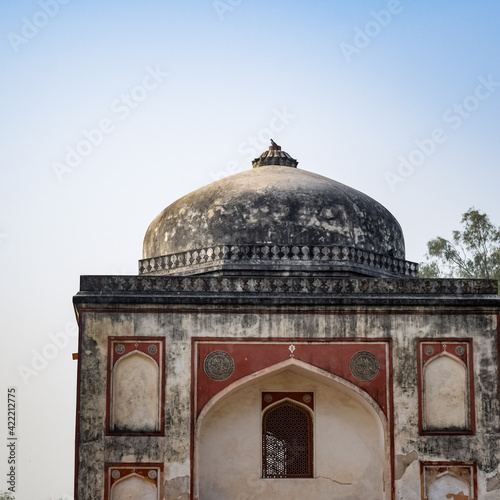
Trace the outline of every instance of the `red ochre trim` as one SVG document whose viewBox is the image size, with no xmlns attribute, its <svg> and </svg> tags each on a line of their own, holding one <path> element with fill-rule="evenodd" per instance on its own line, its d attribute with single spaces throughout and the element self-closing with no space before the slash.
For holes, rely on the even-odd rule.
<svg viewBox="0 0 500 500">
<path fill-rule="evenodd" d="M 304 406 L 306 406 L 312 411 L 314 411 L 314 392 L 303 392 L 289 391 L 285 392 L 267 391 L 263 391 L 261 394 L 261 411 L 263 411 L 268 407 L 275 404 L 281 400 L 288 399 L 296 402 Z M 266 395 L 272 396 L 270 401 L 265 400 Z M 309 396 L 309 399 L 306 398 L 304 399 L 305 396 Z"/>
<path fill-rule="evenodd" d="M 456 352 L 456 348 L 458 347 L 467 345 L 468 350 L 469 344 L 473 339 L 470 337 L 462 338 L 458 339 L 449 337 L 441 337 L 439 338 L 420 338 L 420 343 L 428 345 L 434 348 L 434 354 L 429 355 L 424 351 L 422 354 L 423 365 L 424 365 L 433 358 L 444 352 L 459 359 L 468 367 L 468 354 L 466 350 L 462 356 Z M 453 345 L 455 350 L 448 348 Z"/>
<path fill-rule="evenodd" d="M 387 377 L 387 339 L 372 339 L 368 342 L 344 339 L 335 340 L 331 339 L 324 339 L 319 343 L 296 338 L 284 339 L 273 339 L 254 341 L 247 339 L 243 342 L 220 338 L 213 341 L 202 339 L 196 339 L 197 353 L 196 367 L 198 375 L 196 389 L 196 418 L 207 402 L 219 392 L 239 379 L 281 362 L 291 359 L 292 354 L 288 348 L 292 343 L 295 347 L 293 358 L 314 366 L 341 377 L 356 385 L 368 393 L 379 405 L 387 416 L 388 408 Z M 231 355 L 235 364 L 234 372 L 230 377 L 222 381 L 216 381 L 209 378 L 205 373 L 203 367 L 203 361 L 209 353 L 220 349 Z M 351 373 L 349 365 L 352 356 L 358 352 L 365 350 L 372 353 L 378 358 L 380 365 L 380 372 L 370 381 L 360 381 Z"/>
<path fill-rule="evenodd" d="M 195 404 L 196 382 L 196 365 L 195 361 L 196 357 L 195 341 L 193 337 L 191 340 L 191 373 L 190 396 L 190 408 L 191 412 L 190 431 L 190 500 L 193 500 L 194 496 L 194 459 L 195 461 L 194 452 L 195 433 L 196 413 Z"/>
<path fill-rule="evenodd" d="M 473 469 L 474 480 L 472 486 L 474 490 L 474 494 L 473 498 L 477 500 L 477 463 L 472 461 L 468 462 L 462 462 L 428 461 L 420 461 L 421 495 L 421 499 L 425 500 L 424 495 L 425 495 L 424 486 L 424 471 L 425 467 L 441 467 L 445 468 L 458 467 L 468 467 Z"/>
<path fill-rule="evenodd" d="M 208 346 L 209 351 L 220 350 L 229 344 L 243 348 L 267 343 L 300 345 L 312 347 L 317 347 L 323 351 L 326 344 L 350 344 L 353 353 L 363 350 L 364 345 L 371 347 L 365 350 L 378 352 L 380 349 L 384 354 L 382 359 L 379 358 L 381 371 L 384 372 L 386 404 L 382 408 L 388 419 L 388 428 L 390 444 L 391 490 L 392 499 L 395 500 L 395 472 L 394 455 L 395 451 L 394 434 L 393 369 L 392 361 L 393 351 L 393 340 L 389 338 L 372 338 L 368 339 L 348 338 L 323 338 L 319 339 L 289 338 L 284 339 L 268 338 L 257 338 L 192 337 L 191 342 L 191 436 L 190 457 L 191 461 L 190 468 L 190 500 L 194 500 L 194 467 L 195 451 L 194 447 L 196 419 L 201 409 L 197 407 L 197 390 L 199 386 L 198 376 L 208 378 L 203 371 L 203 359 L 198 354 L 199 343 Z M 370 382 L 362 382 L 353 378 L 355 384 L 368 392 L 364 384 L 373 384 L 379 378 L 380 373 Z M 226 386 L 233 382 L 233 374 L 227 381 Z M 379 343 L 378 349 L 373 349 L 373 343 Z M 215 384 L 221 384 L 221 382 L 211 381 Z M 216 393 L 224 387 L 220 386 Z M 290 352 L 286 347 L 288 357 Z M 294 355 L 298 353 L 296 348 Z M 378 401 L 379 397 L 374 399 Z"/>
<path fill-rule="evenodd" d="M 500 365 L 500 313 L 497 313 L 496 316 L 497 341 L 497 365 Z M 497 370 L 498 380 L 498 398 L 500 402 L 500 370 Z"/>
<path fill-rule="evenodd" d="M 74 483 L 74 500 L 78 500 L 79 463 L 79 454 L 80 432 L 80 399 L 81 377 L 81 360 L 77 364 L 77 383 L 76 406 L 75 438 L 75 460 Z M 83 322 L 83 315 L 77 315 L 77 319 L 79 331 L 78 349 L 78 353 L 82 352 L 82 346 L 83 330 L 82 326 Z"/>
<path fill-rule="evenodd" d="M 150 463 L 146 462 L 136 463 L 129 463 L 123 462 L 121 463 L 105 463 L 104 466 L 105 488 L 104 495 L 104 500 L 109 500 L 110 496 L 110 487 L 115 481 L 109 478 L 109 470 L 115 468 L 130 470 L 137 473 L 141 476 L 150 481 L 155 482 L 158 489 L 158 495 L 159 499 L 163 499 L 163 493 L 162 488 L 164 463 Z M 159 469 L 159 473 L 155 480 L 151 480 L 146 473 L 155 469 Z"/>
<path fill-rule="evenodd" d="M 495 315 L 497 319 L 497 366 L 500 365 L 500 313 L 498 313 Z M 497 370 L 498 376 L 498 398 L 500 401 L 500 370 Z"/>
<path fill-rule="evenodd" d="M 390 456 L 391 478 L 391 496 L 392 500 L 395 500 L 395 450 L 394 427 L 394 398 L 393 391 L 394 387 L 393 382 L 393 338 L 387 338 L 388 348 L 388 357 L 387 361 L 388 381 L 388 397 L 389 401 L 388 424 L 390 443 Z"/>
<path fill-rule="evenodd" d="M 112 345 L 123 344 L 124 348 L 124 352 L 118 353 L 114 350 L 110 351 L 113 367 L 120 358 L 134 351 L 138 351 L 153 359 L 160 366 L 162 350 L 161 352 L 162 337 L 118 337 L 114 336 L 109 338 Z M 155 354 L 151 354 L 148 350 L 148 347 L 155 344 L 158 349 Z"/>
<path fill-rule="evenodd" d="M 113 436 L 165 436 L 165 369 L 165 338 L 154 336 L 110 336 L 108 340 L 107 371 L 106 400 L 106 435 Z M 135 344 L 139 344 L 136 349 L 151 358 L 158 364 L 160 377 L 160 430 L 157 432 L 138 432 L 122 431 L 116 432 L 110 429 L 111 413 L 111 386 L 112 368 L 119 358 L 127 354 L 136 350 Z M 125 346 L 125 352 L 121 354 L 116 354 L 113 349 L 113 344 L 123 343 Z M 152 344 L 160 346 L 157 353 L 152 355 L 147 351 L 147 347 Z M 133 347 L 128 344 L 134 344 Z"/>
<path fill-rule="evenodd" d="M 418 400 L 419 434 L 423 436 L 438 435 L 475 435 L 476 431 L 475 420 L 475 403 L 474 380 L 473 351 L 473 338 L 469 337 L 459 338 L 451 337 L 427 338 L 417 338 L 417 378 Z M 427 431 L 423 429 L 423 368 L 426 363 L 446 350 L 443 347 L 444 344 L 451 345 L 467 345 L 466 353 L 462 356 L 447 350 L 448 354 L 453 356 L 460 360 L 467 366 L 469 374 L 469 406 L 471 429 L 459 431 L 437 430 Z M 431 355 L 422 354 L 423 344 L 439 347 L 439 352 L 435 352 Z"/>
</svg>

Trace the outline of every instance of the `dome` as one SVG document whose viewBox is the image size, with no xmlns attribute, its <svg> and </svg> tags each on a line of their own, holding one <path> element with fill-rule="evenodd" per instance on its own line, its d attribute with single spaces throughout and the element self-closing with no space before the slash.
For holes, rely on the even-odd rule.
<svg viewBox="0 0 500 500">
<path fill-rule="evenodd" d="M 393 215 L 379 203 L 361 192 L 328 178 L 296 167 L 297 162 L 273 143 L 269 149 L 253 162 L 254 168 L 222 179 L 201 188 L 179 199 L 162 211 L 150 225 L 145 235 L 141 273 L 156 272 L 163 274 L 179 269 L 184 273 L 208 272 L 223 268 L 237 270 L 322 271 L 330 273 L 380 275 L 382 269 L 396 266 L 398 275 L 409 263 L 401 262 L 405 257 L 404 239 L 401 227 Z"/>
</svg>

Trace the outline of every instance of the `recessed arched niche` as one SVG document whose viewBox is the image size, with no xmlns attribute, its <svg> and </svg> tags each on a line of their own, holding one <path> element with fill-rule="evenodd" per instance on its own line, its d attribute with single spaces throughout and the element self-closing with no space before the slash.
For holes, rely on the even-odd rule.
<svg viewBox="0 0 500 500">
<path fill-rule="evenodd" d="M 114 484 L 111 490 L 111 500 L 158 500 L 158 495 L 157 486 L 150 481 L 138 475 L 130 475 Z"/>
<path fill-rule="evenodd" d="M 209 402 L 197 420 L 196 441 L 195 487 L 194 496 L 200 500 L 219 500 L 223 498 L 241 498 L 241 491 L 245 492 L 245 498 L 255 498 L 299 500 L 306 498 L 373 498 L 387 500 L 391 498 L 391 458 L 387 420 L 380 408 L 365 392 L 339 377 L 291 359 L 288 366 L 273 373 L 273 368 L 264 370 L 262 376 L 253 377 L 246 383 L 236 384 L 223 395 Z M 308 417 L 306 423 L 298 423 L 312 432 L 313 446 L 311 450 L 314 456 L 312 474 L 294 478 L 287 474 L 266 474 L 262 464 L 266 443 L 263 434 L 265 419 L 271 410 L 262 409 L 262 399 L 271 391 L 301 391 L 315 396 L 313 408 L 289 400 L 277 401 L 277 409 L 282 405 L 295 406 L 292 420 L 297 422 L 302 414 Z M 291 439 L 289 433 L 273 433 L 275 437 L 293 445 L 282 446 L 278 451 L 304 447 L 302 442 Z"/>
<path fill-rule="evenodd" d="M 134 351 L 118 359 L 113 367 L 112 372 L 111 432 L 158 432 L 160 428 L 160 371 L 157 362 L 151 357 L 139 351 Z"/>
<path fill-rule="evenodd" d="M 470 485 L 465 480 L 450 473 L 445 473 L 436 479 L 429 485 L 427 493 L 427 500 L 441 500 L 445 498 L 456 499 L 470 499 Z"/>
<path fill-rule="evenodd" d="M 476 484 L 476 467 L 474 463 L 434 462 L 428 462 L 426 463 L 421 463 L 423 493 L 422 498 L 429 500 L 473 500 L 477 497 Z"/>
<path fill-rule="evenodd" d="M 465 431 L 470 430 L 469 389 L 468 370 L 464 363 L 457 357 L 447 354 L 441 354 L 429 360 L 424 366 L 423 379 L 423 423 L 422 427 L 424 431 Z"/>
</svg>

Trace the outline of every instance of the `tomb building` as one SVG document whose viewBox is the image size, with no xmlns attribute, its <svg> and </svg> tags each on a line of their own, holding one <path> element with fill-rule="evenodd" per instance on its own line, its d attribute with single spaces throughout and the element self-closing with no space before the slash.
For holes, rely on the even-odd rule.
<svg viewBox="0 0 500 500">
<path fill-rule="evenodd" d="M 419 279 L 417 265 L 406 260 L 403 232 L 396 218 L 378 202 L 351 187 L 298 167 L 298 162 L 273 142 L 269 150 L 253 161 L 253 168 L 209 184 L 173 202 L 147 228 L 138 276 L 83 276 L 74 302 L 79 328 L 75 495 L 77 500 L 185 500 L 320 499 L 421 500 L 464 499 L 497 500 L 500 494 L 498 331 L 499 302 L 496 281 L 476 279 Z"/>
</svg>

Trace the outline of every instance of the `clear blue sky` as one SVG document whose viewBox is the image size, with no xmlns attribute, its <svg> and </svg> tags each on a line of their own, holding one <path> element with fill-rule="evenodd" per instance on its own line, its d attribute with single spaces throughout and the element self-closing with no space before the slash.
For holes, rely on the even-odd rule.
<svg viewBox="0 0 500 500">
<path fill-rule="evenodd" d="M 145 230 L 152 219 L 172 201 L 222 175 L 251 167 L 251 160 L 268 147 L 269 134 L 305 168 L 362 190 L 385 205 L 399 219 L 406 237 L 408 260 L 422 261 L 429 238 L 448 235 L 471 205 L 488 213 L 500 225 L 498 194 L 500 146 L 500 1 L 427 0 L 337 1 L 248 0 L 192 1 L 3 0 L 0 18 L 1 104 L 0 261 L 2 266 L 0 328 L 4 344 L 0 358 L 3 389 L 17 385 L 19 404 L 19 500 L 72 497 L 76 365 L 70 358 L 77 340 L 62 332 L 74 319 L 70 297 L 78 291 L 80 274 L 136 274 Z M 7 470 L 7 456 L 2 450 L 0 471 Z M 54 335 L 63 347 L 51 352 Z M 6 430 L 6 410 L 3 406 L 0 421 Z M 36 358 L 44 352 L 53 359 Z"/>
</svg>

